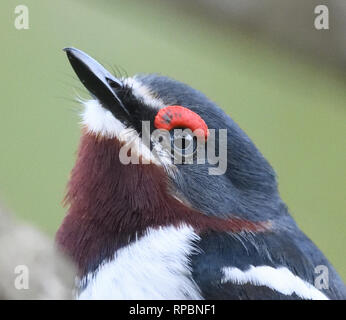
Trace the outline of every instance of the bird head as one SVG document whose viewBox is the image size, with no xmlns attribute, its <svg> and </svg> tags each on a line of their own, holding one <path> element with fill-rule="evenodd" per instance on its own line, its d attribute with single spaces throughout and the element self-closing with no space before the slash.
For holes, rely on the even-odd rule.
<svg viewBox="0 0 346 320">
<path fill-rule="evenodd" d="M 283 212 L 283 204 L 278 194 L 275 173 L 267 161 L 248 137 L 232 119 L 202 93 L 178 81 L 160 75 L 138 75 L 126 78 L 117 78 L 87 54 L 75 48 L 65 48 L 65 52 L 75 72 L 92 97 L 89 101 L 83 101 L 84 109 L 82 116 L 83 131 L 76 164 L 72 172 L 66 201 L 70 204 L 69 212 L 58 234 L 59 241 L 74 249 L 76 258 L 85 269 L 90 260 L 86 257 L 99 255 L 100 245 L 96 242 L 103 241 L 103 248 L 112 247 L 107 254 L 112 254 L 115 248 L 123 245 L 150 227 L 184 222 L 200 230 L 212 229 L 233 232 L 263 230 L 263 221 L 268 221 Z M 75 249 L 88 235 L 97 233 L 100 237 L 88 246 L 88 253 Z"/>
</svg>

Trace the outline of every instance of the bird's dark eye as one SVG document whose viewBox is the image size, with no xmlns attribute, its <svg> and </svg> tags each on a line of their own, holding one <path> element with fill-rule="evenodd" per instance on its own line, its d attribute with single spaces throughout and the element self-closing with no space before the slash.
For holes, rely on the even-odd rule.
<svg viewBox="0 0 346 320">
<path fill-rule="evenodd" d="M 193 134 L 189 132 L 191 130 L 174 129 L 172 133 L 171 134 L 171 148 L 172 154 L 185 157 L 190 156 L 191 156 L 196 152 L 197 146 L 197 139 Z"/>
</svg>

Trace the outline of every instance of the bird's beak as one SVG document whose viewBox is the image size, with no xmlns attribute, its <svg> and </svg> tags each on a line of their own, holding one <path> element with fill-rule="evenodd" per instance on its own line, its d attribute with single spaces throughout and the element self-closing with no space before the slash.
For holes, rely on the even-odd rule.
<svg viewBox="0 0 346 320">
<path fill-rule="evenodd" d="M 123 117 L 129 116 L 129 113 L 117 95 L 115 90 L 123 88 L 121 81 L 116 78 L 99 63 L 84 52 L 75 48 L 64 48 L 63 50 L 65 51 L 70 62 L 79 79 L 92 95 L 102 103 L 104 107 L 115 113 L 119 116 L 119 112 Z"/>
</svg>

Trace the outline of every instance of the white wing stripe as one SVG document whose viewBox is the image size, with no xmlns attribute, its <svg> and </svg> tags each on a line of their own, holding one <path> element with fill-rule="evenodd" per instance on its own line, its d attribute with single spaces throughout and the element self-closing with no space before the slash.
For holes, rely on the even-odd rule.
<svg viewBox="0 0 346 320">
<path fill-rule="evenodd" d="M 222 269 L 224 276 L 221 281 L 222 283 L 231 282 L 237 284 L 242 284 L 249 283 L 258 286 L 266 286 L 285 295 L 291 295 L 295 293 L 298 296 L 304 299 L 321 300 L 329 300 L 328 297 L 309 283 L 294 275 L 290 270 L 285 267 L 274 268 L 269 266 L 250 266 L 249 270 L 243 271 L 234 267 L 226 267 Z"/>
</svg>

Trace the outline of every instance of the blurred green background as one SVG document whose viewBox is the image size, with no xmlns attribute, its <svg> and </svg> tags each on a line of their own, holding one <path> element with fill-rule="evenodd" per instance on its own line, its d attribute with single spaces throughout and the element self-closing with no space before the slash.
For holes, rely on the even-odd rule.
<svg viewBox="0 0 346 320">
<path fill-rule="evenodd" d="M 200 90 L 221 106 L 248 134 L 271 163 L 278 174 L 281 194 L 299 225 L 325 253 L 346 280 L 345 229 L 345 164 L 346 82 L 342 74 L 322 63 L 296 54 L 225 25 L 213 22 L 205 15 L 162 1 L 80 1 L 63 0 L 55 1 L 39 0 L 25 1 L 1 0 L 0 20 L 1 48 L 0 52 L 1 74 L 0 139 L 0 197 L 3 203 L 24 220 L 31 222 L 53 236 L 66 212 L 61 203 L 79 140 L 79 105 L 73 100 L 77 94 L 85 96 L 85 91 L 75 77 L 62 49 L 68 45 L 80 48 L 108 66 L 122 68 L 130 75 L 140 72 L 155 72 L 178 79 Z M 14 9 L 17 4 L 25 4 L 29 7 L 30 29 L 18 31 L 14 26 Z"/>
</svg>

